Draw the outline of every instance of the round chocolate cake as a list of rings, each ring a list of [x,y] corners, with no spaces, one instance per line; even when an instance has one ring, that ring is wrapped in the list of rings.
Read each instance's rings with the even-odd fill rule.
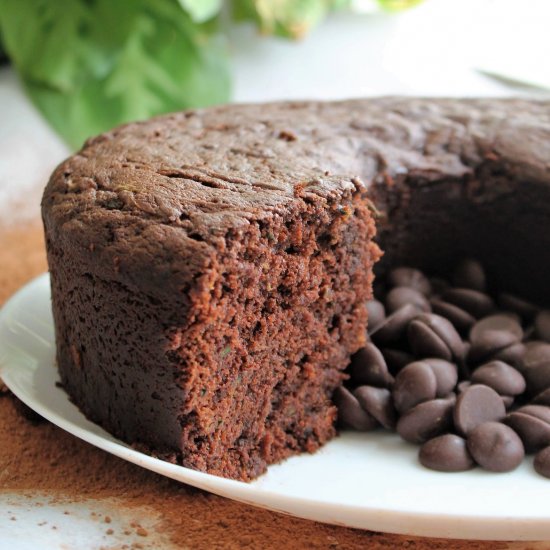
[[[352,355],[366,344],[367,302],[371,296],[374,265],[384,251],[376,273],[384,273],[388,266],[405,264],[445,276],[459,257],[480,257],[496,286],[540,303],[550,303],[546,269],[550,264],[550,153],[550,102],[521,100],[459,100],[384,98],[331,103],[311,102],[229,106],[175,114],[124,126],[88,141],[81,150],[58,167],[46,188],[42,205],[51,280],[59,373],[65,390],[87,416],[127,442],[185,466],[236,479],[252,479],[270,464],[300,451],[313,451],[335,435],[336,410],[331,401]]]

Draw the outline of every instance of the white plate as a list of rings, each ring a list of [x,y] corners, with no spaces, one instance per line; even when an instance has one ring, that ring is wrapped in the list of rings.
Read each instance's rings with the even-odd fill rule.
[[[550,540],[550,481],[538,476],[533,472],[531,460],[526,460],[516,471],[506,474],[490,474],[479,469],[459,474],[445,474],[426,470],[417,464],[417,448],[402,441],[395,435],[382,432],[367,434],[347,433],[331,442],[314,455],[301,455],[269,468],[266,474],[250,484],[217,477],[164,462],[135,451],[86,419],[55,384],[58,378],[54,363],[54,337],[50,305],[49,278],[44,274],[19,291],[0,311],[0,373],[4,381],[22,401],[53,423],[82,439],[112,454],[168,477],[235,500],[313,520],[365,529],[412,535],[503,540]]]

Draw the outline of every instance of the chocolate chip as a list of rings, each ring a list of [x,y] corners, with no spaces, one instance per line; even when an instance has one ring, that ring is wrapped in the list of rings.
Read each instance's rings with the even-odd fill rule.
[[[414,361],[414,357],[410,354],[404,351],[398,349],[382,348],[381,347],[381,351],[385,359],[389,369],[392,374],[394,374],[398,372],[404,367],[408,364]]]
[[[426,314],[417,315],[409,324],[407,330],[408,341],[413,352],[417,357],[428,356],[439,357],[447,360],[451,360],[462,356],[463,352],[463,346],[461,338],[452,324],[445,318],[435,314]]]
[[[487,295],[480,291],[464,288],[451,288],[444,292],[442,296],[444,300],[457,306],[466,311],[476,318],[481,318],[490,314],[496,309],[493,300]]]
[[[483,318],[477,321],[470,330],[469,338],[473,342],[477,341],[485,331],[505,331],[510,332],[516,336],[517,341],[521,341],[523,337],[523,330],[519,321],[513,314],[495,314]]]
[[[476,369],[473,373],[470,379],[472,383],[483,384],[490,387],[502,396],[503,395],[515,396],[523,393],[526,388],[525,380],[521,374],[511,366],[501,361],[496,360],[485,364]]]
[[[424,358],[420,362],[427,364],[432,370],[436,378],[436,397],[445,397],[454,390],[458,379],[458,374],[456,365],[448,361],[438,358]]]
[[[375,343],[384,345],[398,342],[403,336],[410,321],[418,315],[418,310],[415,306],[408,304],[386,318],[383,323],[378,326],[374,330],[369,332],[372,339]]]
[[[382,387],[387,387],[393,382],[393,378],[389,372],[384,357],[378,348],[373,343],[367,343],[364,347],[357,352],[353,357],[349,368],[351,382],[356,385],[367,384]]]
[[[550,344],[542,341],[534,340],[526,343],[525,346],[525,353],[522,365],[524,369],[550,364]]]
[[[429,281],[423,273],[417,269],[406,267],[399,267],[391,270],[388,275],[388,282],[391,287],[409,287],[417,290],[426,296],[431,293],[431,286]]]
[[[435,298],[430,301],[433,312],[449,320],[461,334],[467,334],[471,327],[472,327],[476,320],[472,315],[458,307],[442,300]]]
[[[372,331],[382,323],[386,317],[384,305],[379,300],[373,299],[368,301],[366,306],[368,314],[368,327],[369,331]]]
[[[359,431],[369,431],[374,429],[377,425],[376,420],[362,408],[357,399],[350,391],[343,387],[338,387],[334,394],[334,402],[338,410],[338,421],[339,425],[345,428],[350,428]]]
[[[550,387],[550,344],[536,341],[526,344],[526,348],[522,363],[521,370],[526,380],[528,389],[531,394],[535,395]]]
[[[471,259],[465,259],[457,265],[453,274],[452,281],[455,286],[483,292],[486,290],[486,277],[485,272],[481,264],[477,260]]]
[[[446,434],[429,440],[422,445],[419,452],[419,460],[422,465],[433,470],[445,472],[458,472],[468,470],[476,466],[467,448],[465,439],[455,434]]]
[[[466,436],[474,429],[485,422],[502,420],[506,413],[504,403],[499,395],[491,388],[487,386],[478,384],[473,384],[458,395],[457,401],[454,411],[454,424],[459,433]]]
[[[508,410],[514,405],[515,401],[515,397],[513,396],[501,395],[501,397],[505,406],[506,410]]]
[[[547,389],[541,392],[534,397],[531,403],[536,404],[550,406],[550,388],[547,388]]]
[[[535,321],[535,328],[537,337],[546,342],[550,342],[550,310],[543,310],[536,316]]]
[[[408,325],[407,332],[410,346],[416,357],[422,357],[426,355],[432,355],[436,357],[441,357],[449,360],[453,358],[451,351],[444,341],[425,323],[418,320],[414,320]]]
[[[516,431],[522,440],[526,450],[529,453],[536,452],[546,446],[550,445],[550,407],[539,405],[528,405],[511,412],[506,418],[504,422]]]
[[[469,362],[473,364],[478,364],[489,360],[506,348],[518,343],[517,335],[511,332],[498,330],[486,330],[479,335],[476,340],[471,342],[471,346],[467,357]]]
[[[545,477],[550,478],[550,446],[539,451],[535,457],[534,462],[534,468],[537,473]]]
[[[431,311],[431,307],[426,297],[416,289],[408,287],[395,287],[386,295],[386,308],[390,314],[398,310],[405,305],[410,304],[417,307],[421,311],[427,312]]]
[[[550,407],[546,406],[532,405],[526,405],[516,411],[526,414],[529,414],[535,417],[540,419],[545,422],[550,426]]]
[[[510,427],[498,422],[486,422],[479,425],[470,432],[467,439],[467,447],[475,461],[486,470],[497,472],[507,472],[515,469],[522,461],[525,454],[522,442],[516,433]]]
[[[432,369],[428,364],[421,362],[413,362],[402,369],[396,376],[392,391],[395,408],[400,413],[404,413],[419,403],[434,399],[437,392],[437,379]]]
[[[509,310],[519,315],[524,321],[529,322],[537,315],[539,308],[528,301],[508,293],[501,293],[498,298],[498,305],[505,310]]]
[[[435,399],[418,404],[400,417],[397,423],[396,429],[399,435],[405,440],[412,443],[422,443],[446,432],[450,430],[452,426],[452,416],[453,406],[455,402],[455,396],[453,394],[447,398]]]
[[[520,342],[516,343],[501,349],[492,354],[492,358],[496,360],[500,360],[515,367],[516,369],[522,365],[524,356],[526,349],[525,345]]]
[[[462,393],[472,385],[470,381],[468,380],[462,380],[464,381],[459,382],[457,386],[457,389],[458,393]]]
[[[393,404],[390,391],[386,389],[365,385],[355,389],[353,393],[364,410],[365,410],[381,424],[384,428],[391,429],[395,428],[397,417]]]

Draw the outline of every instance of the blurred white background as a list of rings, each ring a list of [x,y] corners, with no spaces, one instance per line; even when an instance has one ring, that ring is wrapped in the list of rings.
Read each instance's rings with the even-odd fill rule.
[[[233,27],[232,38],[236,77],[235,100],[242,101],[311,97],[324,99],[391,94],[465,96],[480,95],[509,95],[517,91],[482,75],[480,69],[550,87],[550,67],[545,58],[550,49],[548,26],[550,19],[550,2],[546,0],[426,0],[423,4],[399,14],[369,13],[362,15],[342,13],[336,14],[299,44],[273,39],[259,40],[253,28]],[[366,12],[371,3],[359,0],[357,7],[363,5]]]

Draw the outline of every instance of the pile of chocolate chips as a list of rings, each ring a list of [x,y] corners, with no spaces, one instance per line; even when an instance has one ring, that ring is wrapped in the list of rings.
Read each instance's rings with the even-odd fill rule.
[[[511,294],[490,295],[484,269],[478,261],[467,258],[456,267],[450,282],[439,278],[429,278],[419,270],[408,267],[393,268],[375,287],[375,298],[368,305],[369,316],[368,343],[353,357],[348,371],[349,379],[335,394],[340,426],[366,432],[381,427],[395,431],[406,441],[420,445],[419,460],[425,467],[446,472],[464,471],[478,465],[487,470],[498,472],[511,471],[521,463],[526,453],[535,453],[534,468],[539,474],[550,478],[550,312]]]

